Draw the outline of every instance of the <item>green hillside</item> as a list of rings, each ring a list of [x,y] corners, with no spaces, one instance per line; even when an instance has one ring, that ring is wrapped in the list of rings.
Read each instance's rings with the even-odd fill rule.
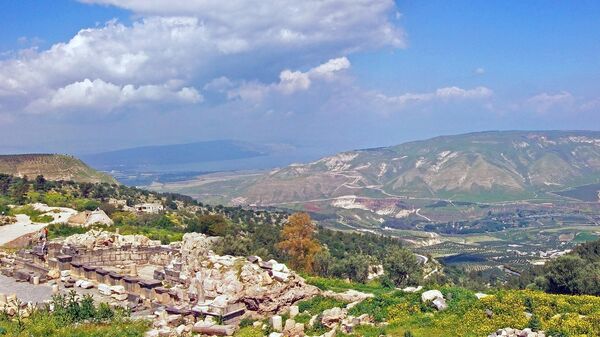
[[[235,198],[250,204],[272,204],[337,198],[351,195],[375,198],[400,197],[434,198],[484,202],[556,198],[558,195],[547,193],[600,182],[600,131],[497,131],[438,137],[427,140],[405,143],[397,146],[351,151],[320,159],[312,163],[293,165],[264,174],[241,178],[237,177],[233,189],[221,178],[212,183],[205,178],[203,184],[187,186],[180,184],[172,189],[164,185],[164,190],[171,190],[199,196],[218,195],[220,199],[215,201],[226,202]]]
[[[78,182],[103,183],[118,183],[113,177],[107,174],[99,172],[90,167],[80,160],[72,156],[57,154],[22,154],[18,155],[0,155],[0,173],[13,175],[21,177],[26,176],[30,178],[34,178],[39,175],[43,175],[47,180],[70,180]]]

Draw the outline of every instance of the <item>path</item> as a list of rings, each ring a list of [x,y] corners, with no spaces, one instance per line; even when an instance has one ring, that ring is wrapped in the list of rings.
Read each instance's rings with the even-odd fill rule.
[[[12,241],[24,235],[36,232],[47,226],[47,224],[36,224],[32,223],[29,216],[22,214],[16,215],[17,222],[9,225],[1,226],[0,229],[0,246]]]
[[[0,292],[7,295],[16,294],[21,301],[26,302],[40,303],[51,298],[52,294],[52,290],[50,286],[46,285],[34,285],[24,282],[16,282],[15,279],[2,275],[0,275]]]
[[[37,232],[48,225],[47,223],[33,223],[28,215],[22,214],[17,214],[16,216],[17,222],[13,224],[2,226],[0,226],[0,246],[4,245],[12,241],[25,235]],[[50,207],[44,204],[37,203],[32,205],[35,209],[41,212],[46,212],[45,214],[51,215],[54,219],[49,223],[55,223],[66,222],[69,217],[77,213],[77,211],[73,209],[61,207]]]

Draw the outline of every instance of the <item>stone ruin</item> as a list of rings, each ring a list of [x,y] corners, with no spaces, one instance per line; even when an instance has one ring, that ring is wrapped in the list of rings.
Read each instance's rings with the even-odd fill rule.
[[[184,234],[183,241],[165,245],[140,235],[122,235],[101,231],[90,231],[85,234],[75,235],[48,243],[46,253],[39,246],[29,250],[22,250],[12,256],[3,258],[1,272],[18,280],[35,284],[51,282],[55,292],[67,289],[95,291],[99,298],[114,305],[127,306],[138,316],[146,316],[154,321],[154,329],[148,334],[159,336],[180,335],[189,331],[210,335],[233,335],[241,318],[247,315],[268,316],[287,309],[297,301],[316,295],[319,291],[316,287],[306,284],[303,278],[288,269],[285,265],[273,260],[265,261],[255,256],[246,257],[220,256],[213,253],[211,247],[217,238],[195,233]]]

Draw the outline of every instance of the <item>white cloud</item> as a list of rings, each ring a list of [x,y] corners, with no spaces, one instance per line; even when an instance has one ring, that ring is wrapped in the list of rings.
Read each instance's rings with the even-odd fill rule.
[[[128,0],[86,0],[80,2],[119,6],[132,10],[139,18],[129,26],[113,20],[100,27],[83,29],[67,42],[56,44],[46,50],[30,49],[0,62],[0,94],[5,110],[19,112],[37,102],[52,101],[49,97],[70,85],[90,79],[97,80],[123,88],[129,84],[141,89],[146,86],[164,86],[174,78],[190,87],[195,83],[207,83],[213,78],[223,76],[243,76],[230,81],[251,81],[264,75],[276,61],[283,65],[298,65],[317,59],[328,59],[335,55],[361,50],[386,47],[397,48],[404,46],[404,33],[390,21],[390,15],[396,11],[393,0],[349,0],[263,1],[239,0],[221,1],[199,0],[144,1]],[[286,94],[309,88],[314,78],[321,77],[327,79],[334,73],[349,66],[347,59],[343,58],[307,73],[290,71],[281,73],[278,89]],[[88,105],[101,103],[88,97]],[[94,88],[100,94],[105,88]]]
[[[396,96],[388,96],[377,92],[375,95],[378,99],[387,103],[396,104],[402,106],[413,103],[419,103],[433,101],[437,100],[441,101],[461,99],[480,99],[487,98],[493,95],[493,91],[491,89],[482,86],[471,89],[463,89],[455,86],[440,88],[433,92],[421,93],[407,93]]]
[[[474,73],[478,75],[482,75],[486,73],[485,68],[481,67],[479,67],[474,70]]]
[[[555,94],[551,94],[544,92],[531,97],[526,100],[525,106],[539,113],[544,113],[552,109],[562,107],[570,106],[574,102],[574,98],[572,94],[565,91],[563,91]]]
[[[299,71],[293,71],[288,69],[281,71],[278,83],[266,84],[255,82],[251,82],[243,83],[236,88],[229,91],[228,96],[230,99],[235,98],[241,98],[242,100],[259,101],[263,99],[268,93],[274,92],[278,92],[289,95],[299,91],[304,91],[310,88],[313,80],[324,79],[332,81],[336,74],[351,67],[350,61],[344,56],[339,58],[331,59],[325,63],[315,67],[305,72]]]
[[[79,0],[84,3],[111,5],[127,9],[145,16],[191,16],[199,18],[210,29],[218,28],[218,34],[229,37],[226,49],[230,47],[234,50],[255,44],[256,41],[269,40],[281,43],[295,43],[300,44],[330,41],[348,41],[350,48],[361,46],[384,46],[403,47],[405,43],[404,33],[389,21],[388,16],[396,11],[393,0],[305,0],[301,1],[291,0],[268,1],[256,0],[230,0],[226,1],[202,0]]]
[[[191,104],[201,102],[203,98],[196,89],[188,87],[175,89],[168,86],[146,85],[136,87],[130,84],[121,86],[98,79],[94,80],[85,79],[79,82],[74,82],[56,90],[46,97],[40,98],[29,104],[25,110],[32,113],[40,113],[52,111],[65,111],[84,109],[90,109],[94,111],[109,112],[119,108],[135,104],[150,102],[173,103]]]
[[[310,70],[309,73],[313,76],[318,76],[328,78],[337,72],[350,68],[351,65],[349,60],[345,56],[340,58],[332,59],[327,62],[316,67]]]

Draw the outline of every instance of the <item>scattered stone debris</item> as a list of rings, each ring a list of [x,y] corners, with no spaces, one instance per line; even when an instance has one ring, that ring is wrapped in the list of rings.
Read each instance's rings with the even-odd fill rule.
[[[541,331],[539,331],[535,332],[528,328],[521,330],[510,328],[503,328],[505,329],[500,329],[497,331],[489,335],[488,337],[498,337],[502,336],[511,337],[546,337],[546,336],[545,332]],[[547,336],[550,337],[552,336]]]
[[[86,233],[52,241],[43,249],[24,250],[1,259],[3,273],[22,281],[36,284],[47,282],[52,285],[52,293],[58,293],[66,289],[91,294],[99,301],[106,302],[113,306],[126,307],[141,315],[149,311],[154,314],[142,317],[152,318],[153,326],[146,336],[179,336],[193,332],[205,335],[234,335],[241,318],[250,313],[264,317],[274,316],[271,320],[274,330],[287,336],[304,335],[304,325],[293,320],[299,313],[299,308],[294,303],[321,293],[316,287],[306,284],[303,278],[275,260],[265,261],[256,256],[246,257],[222,256],[214,254],[211,248],[217,239],[196,233],[185,234],[182,242],[164,245],[140,235],[121,235],[109,232],[92,230]],[[370,296],[359,292],[349,292],[341,295],[344,299],[360,300]],[[282,322],[281,316],[275,314],[283,311],[288,312],[291,321]],[[349,326],[355,323],[348,321]]]
[[[77,247],[85,247],[89,249],[112,246],[110,247],[121,247],[126,245],[134,247],[149,246],[157,247],[161,245],[160,241],[156,240],[152,240],[142,235],[121,235],[110,232],[98,230],[91,230],[86,233],[73,235],[66,238],[62,241],[62,245],[65,245]]]
[[[365,293],[351,289],[341,293],[330,291],[326,291],[321,295],[328,297],[333,298],[340,301],[349,302],[360,302],[368,298],[374,297],[374,295],[370,293]]]
[[[16,218],[12,216],[10,216],[0,215],[0,226],[9,225],[17,222]]]

